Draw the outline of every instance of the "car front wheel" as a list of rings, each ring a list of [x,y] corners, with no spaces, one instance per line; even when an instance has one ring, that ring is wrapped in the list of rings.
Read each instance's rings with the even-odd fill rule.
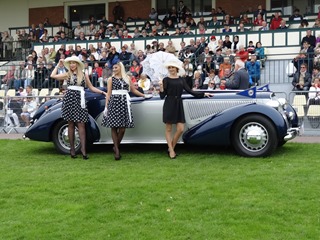
[[[52,134],[52,140],[57,151],[63,154],[69,154],[70,152],[70,145],[68,133],[68,124],[67,122],[62,120],[55,125]],[[79,134],[77,129],[76,127],[75,134],[75,150],[77,154],[80,150],[80,139]]]
[[[267,118],[263,116],[259,115],[248,115],[236,122],[233,129],[232,134],[232,141],[234,149],[242,156],[249,157],[262,157],[270,155],[274,152],[278,145],[278,141],[277,137],[276,130],[272,122]]]

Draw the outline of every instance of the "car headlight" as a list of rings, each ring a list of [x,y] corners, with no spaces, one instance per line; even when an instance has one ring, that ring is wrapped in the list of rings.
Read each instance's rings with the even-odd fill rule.
[[[271,100],[267,102],[266,101],[266,105],[267,105],[273,108],[277,109],[281,106],[279,101],[277,100]]]

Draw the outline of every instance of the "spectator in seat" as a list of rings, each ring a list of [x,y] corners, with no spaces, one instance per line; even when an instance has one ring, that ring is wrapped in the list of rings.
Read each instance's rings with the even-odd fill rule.
[[[261,42],[258,42],[256,43],[255,54],[258,61],[259,59],[263,68],[265,65],[266,58],[265,53],[264,47],[263,47]]]
[[[7,73],[2,79],[2,83],[7,85],[7,88],[12,89],[14,87],[14,83],[15,77],[14,79],[15,70],[16,68],[14,64],[12,65],[11,65]]]
[[[65,32],[61,32],[60,37],[58,41],[59,42],[63,42],[61,43],[66,42],[68,41],[68,37],[67,39]]]
[[[134,77],[136,78],[140,78],[140,74],[142,69],[140,64],[139,64],[138,60],[134,59],[133,58],[132,63],[129,70]]]
[[[97,30],[94,24],[92,22],[89,27],[85,33],[88,37],[89,35],[89,39],[93,39],[95,35],[97,32]]]
[[[311,86],[309,90],[308,97],[308,104],[311,105],[320,105],[320,78],[318,77],[314,79],[314,81]]]
[[[297,70],[298,72],[299,70],[301,65],[304,64],[308,65],[308,62],[307,55],[304,51],[300,51],[299,53],[292,61],[293,64]]]
[[[239,37],[238,35],[234,35],[233,37],[233,41],[231,45],[231,48],[230,48],[233,53],[236,53],[239,49],[240,44],[239,41]]]
[[[248,50],[246,51],[250,54],[255,54],[255,47],[253,43],[253,41],[249,41],[249,44],[246,49]]]
[[[269,29],[269,27],[266,21],[264,21],[263,20],[262,25],[259,29],[259,31],[268,31]]]
[[[86,37],[85,36],[84,32],[80,32],[79,35],[74,39],[77,41],[87,41]]]
[[[28,95],[26,99],[26,101],[22,109],[21,117],[23,121],[24,122],[26,127],[29,127],[31,118],[32,118],[37,109],[37,103],[33,96]]]
[[[270,24],[270,30],[275,30],[279,28],[282,20],[282,17],[280,16],[280,12],[275,12],[274,16],[271,21]]]
[[[216,69],[219,69],[219,66],[222,62],[223,64],[223,56],[222,54],[223,52],[221,48],[218,48],[216,51],[216,53],[213,57],[213,61],[215,64]]]
[[[202,79],[200,71],[196,70],[194,73],[192,83],[192,88],[193,90],[197,89],[201,89],[203,85],[203,79]]]
[[[312,78],[310,73],[307,70],[307,64],[303,63],[300,65],[300,69],[294,74],[292,82],[293,88],[294,86],[293,91],[308,91],[311,85]]]
[[[45,66],[44,67],[44,63],[40,63],[37,68],[35,72],[35,77],[33,81],[32,80],[31,85],[35,88],[41,89],[41,88],[45,87],[45,81],[48,77],[47,70]]]
[[[134,88],[140,92],[140,93],[144,94],[144,92],[142,88],[142,87],[139,86],[138,82],[134,82],[132,83],[134,87]],[[129,93],[130,97],[139,97],[139,96],[134,94],[134,93],[130,91]]]
[[[304,20],[301,20],[299,27],[300,28],[307,28],[309,25],[308,21],[306,19],[302,19]]]
[[[26,73],[25,64],[24,62],[20,62],[18,67],[15,69],[14,76],[14,87],[17,92],[19,88],[22,87],[24,82],[26,78]]]
[[[147,91],[150,90],[151,83],[150,79],[148,79],[146,74],[142,73],[140,76],[140,80],[139,78],[138,83],[139,87],[143,89],[143,91]]]
[[[214,27],[218,27],[222,25],[220,21],[218,19],[216,15],[213,15],[211,20],[207,22],[207,27],[211,28]]]
[[[289,18],[289,21],[299,21],[303,20],[303,16],[300,14],[300,10],[296,8],[293,13]]]
[[[260,78],[261,74],[260,69],[260,62],[256,60],[256,55],[252,54],[249,58],[250,61],[247,61],[245,65],[249,75],[249,78],[251,78],[252,84],[255,86],[259,86],[260,84]]]
[[[35,74],[34,68],[32,62],[28,62],[27,64],[26,71],[26,78],[23,84],[24,88],[26,89],[28,85],[30,85],[33,80],[34,80]]]
[[[249,19],[247,14],[243,14],[241,18],[240,19],[240,23],[246,24],[250,24],[252,21],[250,18]]]
[[[243,23],[240,23],[237,29],[237,32],[247,32],[250,30],[246,28],[245,28]]]
[[[220,78],[215,74],[215,70],[212,69],[211,71],[210,69],[209,76],[206,77],[203,83],[203,88],[205,88],[205,90],[208,86],[210,82],[210,81],[214,82],[215,86],[219,85],[220,83]]]
[[[165,49],[165,52],[167,52],[175,55],[176,51],[176,48],[174,46],[172,41],[170,39],[167,44],[168,44]]]
[[[262,15],[260,14],[258,14],[254,21],[254,25],[258,26],[262,26],[262,22],[264,21]]]
[[[203,71],[205,74],[205,76],[204,77],[210,76],[209,75],[211,69],[215,70],[216,68],[215,64],[212,60],[212,56],[211,55],[207,55],[209,56],[206,56],[205,61],[202,66]]]
[[[316,45],[316,37],[313,35],[312,34],[311,29],[308,29],[306,32],[306,36],[303,37],[301,43],[301,45],[302,47],[304,42],[308,42],[313,49]]]
[[[280,25],[278,29],[279,30],[286,29],[289,27],[286,26],[286,22],[283,18],[280,23]]]
[[[232,67],[232,65],[230,63],[230,58],[228,57],[224,57],[224,59],[223,64],[222,62],[219,66],[219,77],[221,78],[224,74],[225,69],[231,69]]]
[[[316,19],[315,20],[314,25],[311,27],[316,28],[320,28],[320,19],[318,18]]]
[[[19,115],[21,114],[21,105],[20,101],[21,99],[8,96],[6,98],[6,109],[5,122],[5,126],[12,127],[20,127],[20,124],[18,116]],[[11,117],[13,119],[13,123],[11,119]]]
[[[230,41],[230,37],[231,36],[227,35],[226,34],[225,39],[223,42],[223,48],[226,48],[231,49],[232,42]]]
[[[222,30],[223,34],[224,33],[232,32],[232,30],[229,25],[225,24],[223,29]]]
[[[74,30],[74,38],[76,38],[80,37],[80,33],[83,32],[84,33],[85,32],[83,28],[80,23],[78,23],[76,28]]]
[[[240,44],[242,45],[239,45],[239,49],[236,53],[236,57],[239,57],[241,61],[242,60],[244,63],[248,58],[249,54],[247,50],[245,49],[244,45]]]

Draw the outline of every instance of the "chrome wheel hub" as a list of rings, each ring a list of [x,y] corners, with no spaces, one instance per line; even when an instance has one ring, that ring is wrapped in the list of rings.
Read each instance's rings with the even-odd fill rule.
[[[239,133],[239,139],[242,146],[247,150],[252,152],[256,152],[262,150],[267,144],[269,140],[268,132],[267,131],[265,127],[259,123],[255,122],[251,122],[246,124],[241,128],[241,129]]]

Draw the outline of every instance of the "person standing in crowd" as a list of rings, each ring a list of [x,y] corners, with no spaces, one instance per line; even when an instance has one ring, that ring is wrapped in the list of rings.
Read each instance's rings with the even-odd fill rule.
[[[261,76],[260,67],[260,63],[261,62],[257,61],[257,58],[255,54],[252,54],[249,61],[246,62],[245,65],[249,75],[249,80],[251,77],[252,84],[255,86],[259,86],[260,84],[260,74]]]
[[[9,59],[12,58],[13,44],[13,37],[9,35],[9,32],[8,31],[4,31],[3,33],[2,40],[4,52],[4,57],[5,59]]]
[[[124,10],[123,8],[117,0],[116,5],[113,9],[113,12],[112,12],[114,16],[114,22],[123,21],[124,15]]]
[[[51,74],[51,78],[63,81],[63,80],[67,79],[67,91],[63,99],[62,110],[62,118],[68,122],[68,134],[70,145],[70,152],[71,158],[76,158],[75,148],[74,143],[75,145],[75,126],[77,125],[79,133],[80,138],[82,158],[87,161],[88,157],[86,151],[86,139],[85,124],[88,120],[88,111],[86,107],[85,100],[84,86],[86,85],[91,91],[100,94],[106,95],[106,93],[94,87],[91,83],[88,75],[83,73],[84,65],[77,56],[73,56],[65,59],[66,60],[60,59],[58,64],[63,64],[68,70],[68,72],[57,74],[58,68],[56,66]]]
[[[227,89],[248,89],[249,87],[249,75],[245,68],[244,62],[242,60],[238,59],[239,60],[236,60],[234,69],[235,73],[234,72],[234,77],[231,81],[230,78],[228,81],[224,80],[221,80],[221,82],[225,85]]]
[[[168,147],[168,154],[170,159],[176,159],[175,147],[184,130],[185,120],[183,105],[181,97],[183,90],[185,90],[189,93],[196,97],[201,98],[205,96],[213,96],[212,94],[201,92],[196,92],[192,91],[186,82],[184,78],[178,75],[184,75],[184,70],[181,63],[180,65],[178,62],[168,62],[165,66],[168,70],[168,77],[166,77],[162,80],[159,81],[160,91],[160,98],[163,99],[165,98],[163,108],[163,121],[165,124],[165,136],[167,141]],[[176,132],[172,135],[172,125],[176,123]]]
[[[133,85],[130,79],[126,73],[124,65],[120,62],[113,65],[113,75],[108,79],[107,84],[108,91],[107,89],[106,105],[102,122],[102,126],[111,128],[111,132],[112,138],[114,145],[113,149],[114,153],[114,160],[120,160],[121,158],[119,147],[122,140],[124,136],[126,128],[133,128],[134,124],[131,107],[130,106],[130,97],[128,92],[131,91],[134,95],[139,96],[145,98],[145,95],[137,90]]]

